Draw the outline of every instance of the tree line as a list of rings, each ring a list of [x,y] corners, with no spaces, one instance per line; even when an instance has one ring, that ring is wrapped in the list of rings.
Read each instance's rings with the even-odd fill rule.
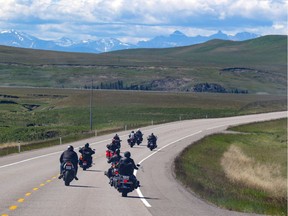
[[[100,85],[93,85],[92,88],[95,89],[103,89],[120,90],[152,90],[151,85],[142,85],[144,84],[138,85],[136,84],[124,85],[124,82],[121,80],[119,80],[115,82],[109,82],[105,83],[101,82]],[[86,85],[85,84],[84,89],[91,89],[91,87],[90,85]]]

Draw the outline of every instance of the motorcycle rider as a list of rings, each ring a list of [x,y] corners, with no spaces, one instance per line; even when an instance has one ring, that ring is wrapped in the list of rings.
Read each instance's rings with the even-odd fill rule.
[[[118,148],[115,152],[116,154],[110,158],[107,162],[110,163],[114,164],[116,168],[119,166],[119,162],[122,158],[121,154],[120,156],[120,151]],[[108,169],[107,174],[108,178],[112,177],[113,166],[112,168],[112,166]]]
[[[116,135],[114,136],[112,141],[113,143],[113,140],[118,141],[120,141],[120,138],[118,134],[114,134]]]
[[[136,141],[136,139],[134,138],[136,138],[134,130],[130,132],[132,133],[129,134],[129,139],[127,140],[128,142],[128,144],[133,143],[137,142]]]
[[[131,139],[134,139],[135,135],[135,133],[133,129],[129,135],[130,140]]]
[[[118,149],[118,145],[117,144],[112,142],[113,143],[107,144],[106,148],[107,146],[107,149],[111,150],[113,153],[117,150],[115,149]]]
[[[148,136],[147,140],[152,142],[153,145],[157,147],[156,140],[157,142],[157,138],[152,132],[151,135]]]
[[[124,158],[122,158],[119,162],[119,174],[121,175],[125,175],[130,176],[130,178],[134,185],[134,189],[135,188],[137,189],[139,186],[139,181],[137,181],[136,177],[133,173],[134,169],[138,170],[138,168],[135,164],[134,160],[131,157],[131,153],[128,151],[127,150],[124,154]]]
[[[85,158],[87,161],[90,167],[92,163],[92,155],[95,154],[95,151],[90,148],[89,143],[87,143],[83,146],[85,147],[80,148],[79,151],[82,155],[83,159]],[[83,161],[79,160],[80,163]]]
[[[135,134],[138,140],[139,139],[142,143],[143,139],[142,137],[143,137],[142,131],[141,133],[140,129],[137,129],[136,133]]]
[[[74,147],[71,145],[69,145],[67,149],[61,154],[60,159],[60,174],[58,178],[61,179],[63,177],[63,173],[64,165],[67,161],[71,161],[75,169],[75,177],[74,175],[75,180],[78,180],[77,174],[78,168],[78,156],[76,152],[74,151]]]
[[[121,147],[121,143],[122,139],[121,141],[120,138],[118,134],[117,134],[113,137],[112,142],[112,144],[116,145],[119,150]]]

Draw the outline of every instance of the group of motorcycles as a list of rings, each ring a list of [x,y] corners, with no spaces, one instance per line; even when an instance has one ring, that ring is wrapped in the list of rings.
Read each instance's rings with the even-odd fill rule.
[[[130,157],[130,152],[125,152],[124,154],[125,160],[121,160],[122,156],[120,155],[121,141],[117,133],[113,138],[111,143],[106,146],[107,147],[106,154],[107,162],[111,164],[111,167],[104,173],[109,179],[109,184],[122,194],[123,197],[127,197],[127,194],[138,188],[141,184],[139,182],[133,174],[134,169],[138,169],[139,164],[135,165],[134,161]],[[88,143],[83,147],[78,150],[81,154],[77,162],[82,169],[86,170],[92,166],[92,155],[95,154],[95,149],[91,150]],[[69,186],[74,177],[77,181],[76,173],[78,168],[72,160],[64,163],[63,166],[62,177],[66,186]],[[143,141],[143,133],[136,133],[131,136],[131,133],[127,139],[128,145],[132,148],[135,144],[140,145]],[[156,141],[157,137],[152,134],[147,138],[147,146],[151,151],[157,147]],[[72,154],[76,154],[76,159],[78,155],[74,152],[74,148],[71,146],[72,150]],[[122,161],[130,162],[132,163],[122,163]],[[67,150],[69,152],[69,146]]]
[[[132,132],[127,140],[128,144],[131,148],[135,145],[140,145],[142,143],[143,139],[143,134],[138,130],[135,134],[132,130]],[[157,142],[157,137],[152,133],[151,135],[147,137],[147,142],[148,140],[147,146],[151,151],[157,147],[156,140]]]
[[[133,174],[135,168],[133,164],[129,164],[125,165],[125,168],[122,168],[121,159],[120,153],[121,141],[117,134],[112,141],[112,143],[107,145],[106,156],[108,163],[111,163],[111,167],[104,173],[109,179],[109,184],[122,194],[123,197],[127,197],[127,194],[138,188],[141,184],[139,182]],[[131,148],[135,145],[140,145],[143,140],[143,133],[137,133],[132,136],[130,134],[127,140],[128,144]],[[153,140],[150,135],[147,139],[148,140],[147,147],[151,150],[157,147],[156,142],[157,138],[155,135]],[[124,155],[126,157],[127,152],[125,152]],[[140,166],[138,163],[136,169]],[[128,152],[129,156],[130,158],[130,152]]]
[[[75,165],[78,163],[80,167],[84,170],[86,170],[91,167],[93,163],[92,159],[92,155],[95,154],[95,149],[92,149],[90,148],[88,143],[83,147],[78,149],[81,154],[79,158],[80,159],[76,161],[76,164],[75,163],[75,159],[78,159],[77,154],[78,153],[74,152],[74,148],[71,146],[69,146],[67,150],[68,152],[70,147],[73,156],[73,154],[76,155],[74,161],[72,158],[74,157],[72,156],[72,157],[70,161],[66,161],[63,165],[61,163],[61,166],[63,166],[62,176],[59,178],[63,178],[63,180],[66,186],[69,186],[71,182],[72,182],[76,175],[78,167]]]

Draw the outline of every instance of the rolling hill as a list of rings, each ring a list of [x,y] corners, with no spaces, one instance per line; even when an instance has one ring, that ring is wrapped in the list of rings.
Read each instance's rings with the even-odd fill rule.
[[[0,81],[2,86],[21,86],[75,88],[87,88],[93,79],[93,88],[158,90],[173,91],[196,91],[195,86],[200,84],[203,91],[209,91],[206,84],[211,87],[212,91],[217,91],[219,86],[232,93],[239,90],[250,93],[287,94],[287,36],[275,35],[270,35],[244,41],[213,40],[200,44],[175,48],[155,49],[131,49],[98,54],[76,53],[46,51],[0,46]]]

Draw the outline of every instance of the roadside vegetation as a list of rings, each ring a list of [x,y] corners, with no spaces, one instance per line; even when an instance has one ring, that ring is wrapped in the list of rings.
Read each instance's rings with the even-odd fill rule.
[[[186,186],[201,197],[223,208],[237,211],[273,215],[287,215],[287,119],[281,119],[270,121],[256,123],[234,127],[229,129],[230,133],[211,135],[187,147],[175,160],[175,173],[177,178]]]

